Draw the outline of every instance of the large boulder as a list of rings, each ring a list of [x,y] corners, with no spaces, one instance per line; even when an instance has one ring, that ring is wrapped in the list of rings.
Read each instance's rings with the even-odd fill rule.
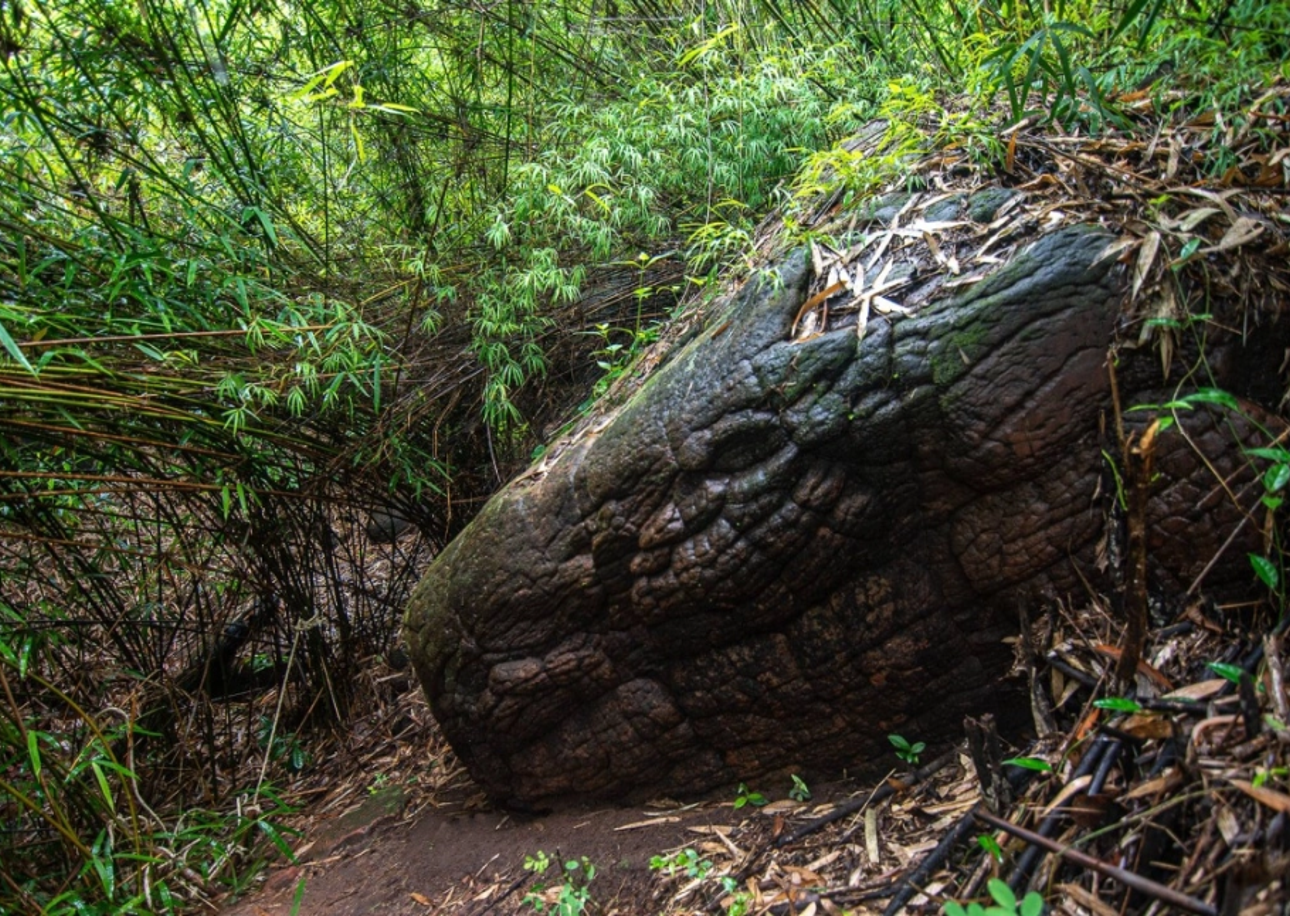
[[[834,772],[890,759],[889,732],[927,740],[958,729],[964,711],[989,709],[1012,652],[1003,641],[1020,605],[1083,590],[1103,523],[1099,418],[1109,402],[1106,354],[1122,301],[1123,269],[1102,255],[1111,239],[1095,227],[1073,227],[1044,236],[982,282],[906,317],[878,317],[859,339],[853,320],[814,337],[791,333],[811,280],[809,259],[800,253],[749,283],[619,409],[584,430],[498,494],[434,562],[409,603],[405,629],[415,667],[446,736],[474,778],[498,800],[526,804],[572,795],[628,800],[659,792],[698,793],[772,771]],[[1196,507],[1194,454],[1163,444],[1158,513]],[[1177,530],[1181,541],[1232,520],[1209,510]],[[1196,572],[1182,543],[1170,569],[1180,582]]]

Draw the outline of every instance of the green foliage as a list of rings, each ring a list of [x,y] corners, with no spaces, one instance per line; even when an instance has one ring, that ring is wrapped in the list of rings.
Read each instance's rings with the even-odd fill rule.
[[[988,880],[987,886],[994,905],[986,907],[974,902],[965,907],[957,902],[949,901],[944,904],[944,913],[948,916],[1041,916],[1044,909],[1044,901],[1041,895],[1033,891],[1028,893],[1020,902],[1006,883],[996,878]]]
[[[1095,700],[1093,705],[1097,708],[1113,712],[1131,715],[1141,712],[1142,708],[1138,703],[1130,699],[1122,697],[1108,697]]]
[[[1048,773],[1053,773],[1053,767],[1046,761],[1039,758],[1031,757],[1019,757],[1017,758],[1010,758],[1003,761],[1004,765],[1010,765],[1039,772]]]
[[[0,806],[14,840],[6,840],[4,865],[7,882],[0,904],[5,911],[58,914],[175,912],[196,875],[206,889],[242,890],[271,850],[293,860],[282,819],[295,811],[270,784],[237,794],[237,803],[230,812],[191,807],[163,819],[143,804],[139,775],[123,763],[119,751],[144,735],[133,725],[107,725],[104,718],[90,713],[42,674],[44,657],[59,636],[36,636],[9,609],[0,630],[0,713]],[[43,700],[44,716],[33,703],[25,710],[14,704],[27,694]],[[65,858],[78,864],[71,873],[61,877],[56,864]]]
[[[0,658],[12,694],[0,719],[0,818],[16,826],[0,844],[17,882],[0,890],[0,909],[88,912],[175,909],[203,891],[167,878],[180,860],[216,887],[244,885],[256,838],[274,847],[278,814],[251,817],[227,762],[255,757],[278,782],[307,765],[310,724],[349,713],[355,665],[386,647],[418,562],[372,589],[366,548],[350,551],[346,519],[392,503],[438,521],[487,492],[522,445],[540,399],[537,382],[565,358],[598,366],[597,397],[628,371],[687,288],[711,289],[724,266],[748,271],[757,225],[778,204],[792,226],[819,194],[841,190],[846,203],[895,178],[912,155],[956,147],[977,162],[1002,163],[999,111],[1084,131],[1134,129],[1118,108],[1126,91],[1146,88],[1161,113],[1210,110],[1234,131],[1264,137],[1250,104],[1272,76],[1288,77],[1284,2],[1062,0],[1056,4],[725,0],[620,0],[614,18],[600,4],[300,3],[284,5],[66,0],[0,16]],[[257,688],[322,699],[260,723],[208,697],[207,671],[180,678],[226,628],[255,619],[251,669]],[[1290,457],[1272,438],[1255,450],[1272,543],[1250,559],[1252,578],[1284,605],[1286,573],[1279,532]],[[1238,407],[1229,394],[1205,387],[1157,408],[1163,412]],[[876,154],[857,154],[836,143],[877,115],[886,121]],[[1200,233],[1183,234],[1174,270],[1203,259]],[[1220,175],[1233,160],[1216,131],[1204,165]],[[175,771],[196,775],[162,801],[146,793]],[[904,761],[915,763],[924,746],[892,741]],[[943,99],[966,91],[974,105],[947,111]],[[741,785],[736,806],[766,802]],[[274,613],[247,611],[271,597]]]
[[[1206,665],[1212,672],[1234,684],[1239,684],[1245,672],[1240,666],[1228,663],[1216,662],[1210,662]]]
[[[911,743],[899,734],[889,734],[888,739],[893,746],[899,759],[911,765],[918,765],[921,753],[926,749],[926,744],[922,741]]]
[[[585,857],[565,861],[562,867],[563,881],[559,886],[548,890],[544,885],[538,884],[523,898],[522,903],[540,914],[551,914],[555,916],[581,916],[587,909],[591,902],[589,886],[596,875],[596,867]],[[547,871],[551,864],[551,858],[540,849],[535,856],[525,856],[524,869],[540,875]]]
[[[806,783],[796,774],[791,774],[792,786],[789,792],[790,799],[800,802],[805,802],[811,800],[812,794]]]
[[[650,860],[649,866],[651,870],[660,871],[668,876],[681,871],[689,878],[698,879],[706,878],[712,869],[713,864],[710,860],[704,859],[692,848],[687,848],[667,856],[653,856]]]
[[[756,807],[761,807],[766,805],[770,802],[762,793],[754,791],[750,791],[745,783],[740,783],[737,789],[733,809],[738,810],[749,805]]]
[[[1280,535],[1279,512],[1285,502],[1283,492],[1290,479],[1290,452],[1278,444],[1268,446],[1242,449],[1246,457],[1255,461],[1267,462],[1260,474],[1263,493],[1259,501],[1266,513],[1266,529],[1270,534],[1268,550],[1263,554],[1249,553],[1248,558],[1253,575],[1267,590],[1283,615],[1286,607],[1285,572],[1286,556]],[[1161,414],[1158,418],[1160,432],[1170,429],[1176,424],[1178,412],[1191,412],[1202,406],[1237,413],[1268,441],[1274,443],[1279,439],[1242,408],[1237,398],[1229,392],[1215,387],[1202,386],[1189,393],[1159,404],[1134,405],[1130,411],[1149,410]]]
[[[977,843],[983,850],[997,862],[1002,863],[1003,859],[1003,851],[996,839],[992,836],[987,834],[982,834],[977,837]]]

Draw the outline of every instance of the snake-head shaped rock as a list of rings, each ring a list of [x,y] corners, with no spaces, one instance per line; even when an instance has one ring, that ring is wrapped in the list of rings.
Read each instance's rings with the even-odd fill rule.
[[[1015,622],[1017,602],[1081,589],[1078,567],[1100,534],[1098,417],[1109,402],[1105,354],[1120,310],[1122,275],[1113,259],[1099,259],[1110,238],[1085,226],[1048,234],[983,281],[912,316],[872,321],[862,341],[850,327],[795,341],[789,332],[806,294],[809,266],[801,254],[780,265],[777,282],[755,279],[615,413],[501,491],[435,560],[411,599],[405,623],[411,657],[443,731],[473,777],[498,800],[527,804],[573,795],[628,801],[657,793],[696,793],[775,771],[820,772],[889,761],[891,731],[926,740],[953,732],[965,712],[990,708],[1012,653],[1002,639]]]

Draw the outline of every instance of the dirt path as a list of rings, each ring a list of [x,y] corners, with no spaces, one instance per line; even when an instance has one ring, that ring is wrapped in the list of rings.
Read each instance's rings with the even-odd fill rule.
[[[258,892],[223,911],[225,916],[288,916],[301,892],[299,913],[314,916],[345,916],[349,914],[508,913],[527,908],[519,904],[536,877],[522,867],[526,858],[544,850],[553,861],[548,875],[555,875],[561,861],[585,857],[598,871],[590,889],[602,913],[644,913],[656,875],[648,868],[651,857],[730,825],[734,819],[730,803],[676,808],[578,808],[533,819],[475,808],[471,800],[452,801],[405,817],[402,792],[395,787],[370,796],[333,819],[317,822],[301,849],[300,864],[276,869]]]

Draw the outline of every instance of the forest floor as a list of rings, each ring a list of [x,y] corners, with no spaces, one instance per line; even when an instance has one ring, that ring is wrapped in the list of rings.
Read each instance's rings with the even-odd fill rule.
[[[1170,595],[1169,613],[1149,633],[1133,685],[1115,685],[1124,622],[1105,597],[1045,609],[1015,640],[1014,694],[1030,699],[1030,734],[997,736],[989,719],[965,725],[971,742],[890,756],[891,771],[866,781],[814,786],[811,800],[792,801],[788,785],[731,786],[725,796],[697,804],[572,809],[526,818],[490,808],[453,757],[406,671],[378,670],[372,676],[385,698],[287,793],[305,805],[291,826],[299,832],[294,862],[274,865],[253,893],[223,905],[224,916],[348,916],[352,914],[682,914],[939,913],[946,901],[985,903],[997,914],[1037,914],[1037,892],[1054,912],[1083,916],[1190,912],[1210,916],[1261,916],[1290,906],[1290,701],[1285,688],[1283,626],[1261,600],[1218,606],[1199,591],[1203,572],[1186,595]],[[1027,196],[991,224],[985,249],[1057,219],[1107,220],[1113,190],[1122,261],[1132,269],[1139,310],[1170,291],[1177,270],[1197,253],[1210,258],[1212,293],[1281,314],[1285,211],[1281,196],[1264,190],[1279,163],[1257,156],[1212,187],[1183,187],[1181,174],[1220,128],[1200,118],[1150,142],[1012,137],[1006,167]],[[970,265],[984,254],[966,234],[956,254],[942,238],[937,260]],[[1170,196],[1204,203],[1167,220],[1156,207]],[[936,188],[947,154],[923,164]],[[1253,149],[1249,136],[1223,135],[1227,149]],[[542,854],[551,861],[544,874],[525,868]]]
[[[939,913],[945,900],[988,901],[992,879],[1039,891],[1054,912],[1083,916],[1179,912],[1250,916],[1283,911],[1290,898],[1290,737],[1282,639],[1197,602],[1173,625],[1154,632],[1139,670],[1136,702],[1105,696],[1117,654],[1107,641],[1117,624],[1099,608],[1049,614],[1018,645],[1017,679],[1029,691],[1036,733],[1011,750],[989,747],[996,737],[986,724],[983,741],[925,751],[917,770],[893,755],[886,779],[817,786],[806,803],[787,798],[790,788],[758,785],[704,803],[572,808],[534,818],[492,809],[453,759],[413,684],[348,738],[349,750],[320,765],[301,794],[315,798],[290,826],[299,831],[294,863],[279,862],[252,894],[221,909],[224,916],[395,914],[691,914]],[[544,875],[525,867],[544,853],[551,861]],[[580,866],[561,878],[566,861]]]

